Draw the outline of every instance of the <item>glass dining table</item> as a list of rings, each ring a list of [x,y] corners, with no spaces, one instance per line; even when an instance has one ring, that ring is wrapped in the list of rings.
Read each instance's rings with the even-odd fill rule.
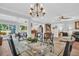
[[[19,54],[19,55],[24,56],[58,56],[61,52],[62,50],[57,52],[56,50],[57,54],[56,52],[55,54],[55,49],[56,51],[55,47],[51,45],[49,45],[43,42],[38,42],[34,43],[29,43],[24,45],[28,47],[28,49],[27,49]],[[27,47],[23,48],[24,49]]]
[[[15,51],[17,56],[59,56],[63,52],[64,48],[63,45],[65,45],[65,44],[61,44],[61,47],[59,47],[61,42],[60,43],[57,43],[58,42],[54,43],[54,45],[51,44],[48,44],[46,42],[40,42],[40,41],[37,41],[37,42],[32,43],[27,40],[19,41],[16,38],[11,39],[11,41],[13,41],[15,48],[16,51]],[[14,49],[14,48],[11,48],[13,52],[14,51],[13,49]],[[10,46],[14,46],[10,44]],[[10,41],[10,40],[9,40]],[[13,53],[14,53],[14,52]],[[15,55],[14,56],[15,56]]]

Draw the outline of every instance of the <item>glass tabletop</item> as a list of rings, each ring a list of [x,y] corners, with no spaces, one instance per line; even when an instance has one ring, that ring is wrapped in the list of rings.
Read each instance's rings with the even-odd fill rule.
[[[26,47],[27,45],[29,49],[27,49],[23,52],[19,55],[21,55],[28,56],[26,55],[33,56],[55,56],[59,55],[62,50],[59,52],[55,51],[57,52],[53,51],[56,50],[54,46],[50,45],[45,44],[47,43],[38,42],[36,43],[25,44]]]

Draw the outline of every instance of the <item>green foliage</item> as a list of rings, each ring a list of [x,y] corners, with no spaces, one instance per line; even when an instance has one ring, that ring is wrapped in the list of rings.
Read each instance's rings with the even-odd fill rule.
[[[3,31],[8,30],[8,25],[6,24],[2,24],[3,30],[5,30]]]
[[[28,41],[32,41],[30,40],[33,38],[29,37],[27,39]]]
[[[2,30],[2,25],[0,23],[0,30]]]
[[[33,38],[29,37],[26,39],[29,41],[31,41],[31,43],[39,41],[38,40],[38,38],[37,37]]]
[[[20,25],[20,29],[23,30],[27,30],[27,26]]]

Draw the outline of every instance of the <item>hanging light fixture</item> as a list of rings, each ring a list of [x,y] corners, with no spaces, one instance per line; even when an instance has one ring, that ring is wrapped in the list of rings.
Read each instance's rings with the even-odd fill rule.
[[[33,5],[31,5],[30,9],[30,13],[29,14],[34,17],[38,17],[43,16],[46,14],[45,11],[44,6],[43,8],[43,4],[37,3]]]

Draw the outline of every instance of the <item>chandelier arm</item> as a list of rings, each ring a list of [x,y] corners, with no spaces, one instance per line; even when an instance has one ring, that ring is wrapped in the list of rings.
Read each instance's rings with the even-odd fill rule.
[[[44,16],[45,15],[45,11],[43,6],[40,5],[42,4],[37,3],[35,4],[34,5],[34,6],[30,8],[31,12],[30,10],[30,15],[33,16],[39,17],[40,16]]]

